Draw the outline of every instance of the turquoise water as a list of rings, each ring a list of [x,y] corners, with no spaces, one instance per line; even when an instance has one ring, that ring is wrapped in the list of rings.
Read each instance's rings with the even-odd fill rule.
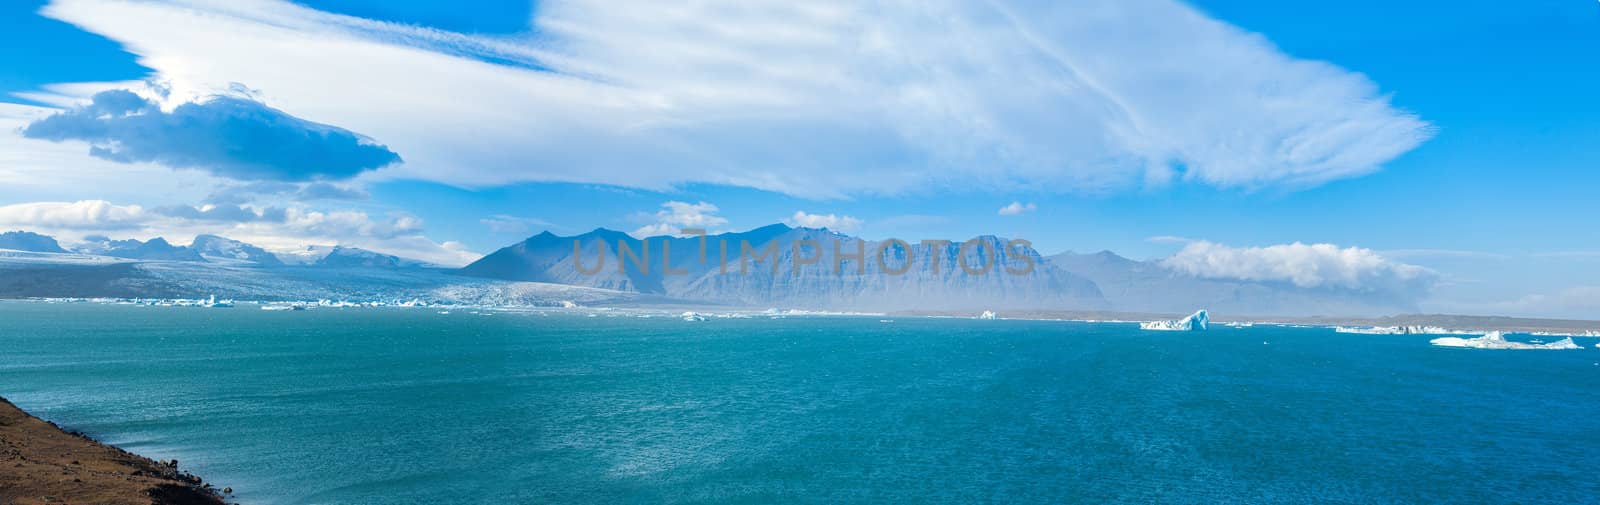
[[[45,418],[154,458],[175,458],[213,483],[235,487],[239,502],[254,503],[1302,503],[1584,503],[1600,497],[1600,357],[1591,337],[1580,351],[1495,351],[1431,348],[1426,337],[1335,334],[1332,330],[1261,327],[1192,334],[1142,332],[1128,325],[937,319],[824,318],[676,320],[502,313],[490,316],[411,309],[319,310],[303,312],[0,302],[0,395]]]

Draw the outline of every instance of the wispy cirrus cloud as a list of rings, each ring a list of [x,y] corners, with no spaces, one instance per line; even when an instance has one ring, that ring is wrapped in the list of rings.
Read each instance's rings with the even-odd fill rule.
[[[1370,79],[1328,63],[1293,58],[1262,37],[1208,17],[1176,0],[1095,0],[1084,2],[746,2],[730,5],[570,0],[541,3],[533,24],[538,39],[473,36],[323,13],[287,2],[137,2],[122,0],[57,0],[42,12],[122,43],[180,98],[208,96],[242,81],[283,111],[368,134],[405,154],[408,163],[384,171],[385,175],[472,186],[529,181],[587,182],[657,190],[691,182],[735,185],[819,198],[937,189],[1027,188],[1049,191],[1117,189],[1180,180],[1229,188],[1302,187],[1372,172],[1431,136],[1428,123],[1395,107]]]

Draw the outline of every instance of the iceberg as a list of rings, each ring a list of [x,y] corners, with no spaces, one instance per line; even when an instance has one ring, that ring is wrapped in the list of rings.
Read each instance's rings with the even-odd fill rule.
[[[1208,313],[1204,308],[1187,317],[1177,320],[1156,321],[1139,323],[1142,330],[1161,331],[1202,331],[1207,329],[1209,321]]]
[[[981,320],[994,320],[998,319],[997,313],[992,311],[986,310],[976,317]]]
[[[209,298],[200,302],[200,306],[208,308],[230,308],[235,306],[234,300],[228,299],[218,300],[215,295],[211,295]]]
[[[682,313],[680,317],[685,321],[695,322],[696,321],[705,321],[706,319],[704,316],[696,312],[691,311],[687,311]]]
[[[1582,349],[1569,337],[1555,342],[1539,344],[1509,341],[1505,339],[1502,332],[1492,331],[1481,337],[1474,338],[1444,337],[1431,340],[1430,344],[1442,347],[1452,347],[1482,349],[1502,349],[1525,350],[1535,349],[1556,350],[1563,350]]]

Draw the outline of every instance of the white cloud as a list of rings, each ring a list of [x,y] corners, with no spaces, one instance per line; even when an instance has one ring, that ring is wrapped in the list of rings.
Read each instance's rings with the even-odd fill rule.
[[[1018,201],[1014,201],[998,210],[999,215],[1011,216],[1020,215],[1026,213],[1031,213],[1037,209],[1036,205],[1032,203],[1025,203]]]
[[[1176,0],[1094,0],[1079,2],[905,2],[870,5],[845,0],[801,3],[773,1],[683,5],[647,1],[571,0],[540,3],[532,38],[480,37],[328,14],[285,2],[58,0],[42,12],[120,42],[169,89],[168,105],[228,89],[234,82],[250,86],[267,104],[308,120],[348,128],[390,146],[408,161],[375,174],[473,186],[528,181],[585,182],[654,189],[692,182],[739,185],[810,197],[833,197],[934,188],[1102,189],[1185,179],[1224,187],[1303,186],[1368,173],[1429,137],[1428,124],[1393,107],[1370,79],[1327,63],[1293,59],[1259,36],[1215,20]],[[79,96],[99,88],[61,86],[50,92]]]
[[[117,239],[134,238],[144,240],[160,236],[180,245],[199,234],[218,234],[280,252],[302,249],[309,245],[347,245],[447,265],[463,265],[481,256],[460,246],[437,243],[425,237],[421,218],[398,212],[383,218],[375,218],[363,211],[349,210],[320,211],[299,207],[259,210],[246,207],[222,207],[210,205],[161,209],[149,209],[136,205],[120,205],[100,199],[73,202],[31,202],[0,206],[0,231],[13,229],[31,231],[53,236],[69,245],[79,243],[87,235],[103,235]],[[230,212],[215,212],[225,208]]]
[[[84,200],[75,202],[33,202],[0,206],[0,227],[13,227],[30,229],[79,230],[119,230],[139,227],[150,220],[151,216],[139,205],[116,205],[104,200]]]
[[[789,226],[811,228],[826,228],[833,231],[846,233],[855,231],[861,227],[864,221],[847,215],[843,216],[832,214],[810,214],[803,211],[797,211],[790,217],[782,221]]]
[[[1436,280],[1436,274],[1426,268],[1390,261],[1372,250],[1355,247],[1341,248],[1332,244],[1305,244],[1297,242],[1291,244],[1237,248],[1205,241],[1189,242],[1179,253],[1162,261],[1162,265],[1172,270],[1203,278],[1272,282],[1287,282],[1303,288],[1333,288],[1378,291],[1416,292],[1427,289]]]
[[[719,211],[718,206],[702,201],[694,204],[678,201],[671,201],[661,204],[662,209],[653,215],[654,223],[637,229],[630,234],[639,238],[662,235],[679,235],[684,228],[695,228],[713,232],[714,229],[727,223],[727,219],[716,215]]]
[[[0,103],[0,202],[51,201],[71,201],[97,199],[123,202],[134,201],[147,205],[175,204],[199,200],[221,180],[210,176],[192,172],[180,175],[165,167],[150,163],[124,164],[88,156],[84,145],[23,138],[18,132],[32,120],[48,116],[54,109],[16,104]]]

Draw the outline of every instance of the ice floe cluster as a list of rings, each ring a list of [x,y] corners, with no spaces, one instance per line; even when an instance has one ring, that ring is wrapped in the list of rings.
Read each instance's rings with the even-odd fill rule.
[[[1481,337],[1472,338],[1452,337],[1443,337],[1434,339],[1429,342],[1433,345],[1444,347],[1454,347],[1480,349],[1544,350],[1567,350],[1582,349],[1569,337],[1555,342],[1545,343],[1535,343],[1511,341],[1505,339],[1502,332],[1492,331]]]

